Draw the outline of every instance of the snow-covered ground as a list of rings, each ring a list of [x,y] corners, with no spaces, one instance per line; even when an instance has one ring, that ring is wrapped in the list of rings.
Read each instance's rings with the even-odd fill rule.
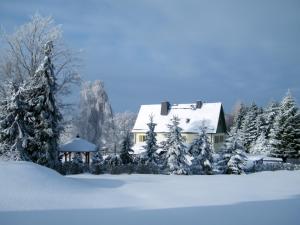
[[[87,174],[65,177],[49,169],[27,162],[0,162],[0,225],[18,224],[22,225],[93,224],[124,224],[128,225],[161,224],[165,225],[172,224],[184,225],[189,224],[217,224],[239,225],[270,224],[274,225],[281,224],[300,224],[300,171],[287,171],[265,172],[248,175],[180,176],[154,175],[104,175],[96,176]]]

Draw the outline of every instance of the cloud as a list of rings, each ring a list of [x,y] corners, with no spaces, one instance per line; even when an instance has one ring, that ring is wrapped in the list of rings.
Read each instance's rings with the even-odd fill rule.
[[[115,111],[136,110],[140,104],[148,102],[155,103],[167,98],[175,102],[190,101],[201,98],[212,101],[222,101],[230,108],[237,98],[248,101],[253,99],[262,104],[272,98],[279,99],[288,88],[295,89],[300,83],[300,43],[300,26],[300,2],[296,0],[279,1],[275,0],[271,2],[266,0],[240,1],[236,0],[224,1],[204,1],[158,0],[72,1],[50,1],[36,1],[1,1],[0,18],[4,24],[20,24],[37,10],[46,15],[52,14],[58,24],[63,24],[64,34],[66,39],[72,47],[85,49],[83,56],[84,60],[83,77],[89,80],[100,79],[104,80],[114,106]],[[300,100],[300,92],[295,91],[296,98]]]

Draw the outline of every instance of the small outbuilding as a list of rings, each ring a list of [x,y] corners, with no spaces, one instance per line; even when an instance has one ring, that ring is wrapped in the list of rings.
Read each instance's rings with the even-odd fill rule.
[[[97,147],[95,144],[88,142],[88,141],[77,136],[76,138],[72,139],[64,144],[61,145],[59,151],[63,153],[64,155],[64,161],[66,162],[71,161],[72,152],[73,153],[79,153],[83,154],[85,159],[85,163],[89,164],[90,162],[90,154],[91,152],[95,152],[97,151]]]

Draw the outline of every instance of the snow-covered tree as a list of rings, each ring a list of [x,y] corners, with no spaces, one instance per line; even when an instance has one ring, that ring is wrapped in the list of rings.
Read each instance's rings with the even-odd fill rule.
[[[60,133],[62,128],[60,124],[62,117],[58,108],[55,97],[56,85],[56,78],[54,72],[54,67],[51,60],[52,55],[53,43],[50,41],[46,43],[44,48],[45,58],[35,73],[26,90],[28,103],[30,107],[30,112],[32,113],[31,122],[35,131],[34,134],[34,139],[36,143],[36,148],[28,149],[31,159],[41,164],[46,165],[54,169],[58,162],[58,142]]]
[[[150,120],[148,124],[147,124],[149,129],[146,133],[146,144],[144,147],[146,151],[145,154],[145,160],[148,162],[154,162],[155,160],[155,154],[158,148],[157,144],[156,135],[157,135],[154,130],[156,125],[153,121],[153,117],[154,116],[150,115]]]
[[[8,97],[0,103],[0,141],[1,147],[0,152],[1,158],[11,160],[28,160],[28,155],[26,149],[28,142],[31,137],[30,130],[26,121],[28,118],[28,114],[27,112],[28,108],[24,93],[22,93],[23,87],[19,87],[14,83],[9,83],[7,89],[10,90],[9,95],[9,99]]]
[[[190,146],[188,151],[193,157],[194,158],[192,162],[193,166],[198,168],[199,172],[201,173],[208,174],[212,174],[213,168],[213,159],[212,155],[213,151],[208,137],[206,133],[206,128],[203,126],[199,128],[199,134],[193,141]]]
[[[273,128],[274,124],[275,117],[277,116],[279,108],[279,103],[273,101],[268,104],[264,111],[265,127],[266,128],[265,131],[266,138],[269,139],[270,137],[270,133]]]
[[[257,139],[258,135],[257,124],[257,119],[256,121],[259,111],[259,110],[256,104],[253,102],[249,108],[243,120],[241,127],[241,137],[240,137],[247,152],[248,151],[249,151],[251,144]]]
[[[129,131],[130,133],[134,125],[136,118],[137,115],[135,113],[129,112],[122,112],[124,113],[119,113],[115,114],[113,119],[114,129],[113,142],[114,146],[114,150],[115,154],[120,148],[121,150],[122,140],[123,138]]]
[[[11,34],[7,34],[1,31],[0,58],[0,97],[9,95],[10,94],[5,92],[8,91],[4,85],[6,81],[12,81],[20,86],[31,79],[35,74],[39,66],[44,60],[44,51],[43,46],[50,40],[52,40],[55,47],[53,50],[52,57],[53,62],[56,66],[57,86],[55,93],[57,98],[59,101],[59,106],[66,106],[70,104],[61,104],[62,97],[71,93],[71,86],[79,84],[80,77],[78,72],[79,62],[78,55],[68,48],[64,42],[62,36],[62,28],[60,25],[56,25],[52,17],[46,17],[36,14],[32,16],[30,21],[19,27]]]
[[[80,112],[75,124],[75,125],[80,136],[93,143],[97,145],[99,149],[105,147],[112,148],[112,137],[114,133],[113,120],[113,115],[112,110],[106,91],[105,91],[103,82],[96,80],[94,83],[88,82],[83,83],[80,95]]]
[[[45,56],[43,61],[36,71],[31,79],[19,88],[14,87],[13,97],[6,101],[8,107],[4,107],[4,111],[1,113],[2,117],[1,128],[2,138],[10,140],[10,143],[6,143],[10,149],[19,149],[22,153],[20,157],[25,160],[24,155],[25,155],[31,160],[40,164],[55,168],[58,163],[58,141],[61,129],[59,123],[62,117],[57,107],[54,95],[56,88],[56,80],[54,72],[54,67],[51,60],[53,44],[50,40],[44,47]],[[5,133],[8,135],[3,135]]]
[[[251,146],[250,148],[250,152],[251,154],[260,155],[269,155],[271,150],[271,147],[268,140],[267,141],[266,136],[264,132],[262,132],[258,138],[256,140]]]
[[[95,151],[97,152],[93,153],[91,165],[91,172],[95,174],[99,174],[101,171],[101,167],[103,162],[103,158],[100,152],[101,151]]]
[[[281,158],[285,161],[288,158],[299,158],[300,144],[300,112],[290,91],[288,91],[286,95],[281,102],[279,107],[279,111],[275,119],[274,126],[271,131],[270,138],[270,142],[273,148],[271,152],[271,156]]]
[[[122,163],[126,165],[127,164],[131,164],[133,162],[133,158],[131,154],[129,153],[133,153],[132,146],[132,142],[130,133],[128,131],[124,137],[122,141],[120,157],[122,161]]]
[[[223,173],[228,174],[240,174],[244,173],[246,157],[245,152],[245,150],[238,137],[233,134],[234,133],[229,133],[229,134],[222,149],[221,150],[221,156],[217,164],[218,170]]]
[[[242,124],[246,114],[247,114],[248,109],[247,105],[246,107],[243,103],[241,103],[237,105],[235,110],[234,113],[233,124],[231,128],[231,132],[235,133],[239,133],[237,132],[242,129]]]
[[[188,163],[186,159],[187,152],[186,147],[184,144],[184,139],[181,134],[182,128],[179,127],[179,121],[180,121],[178,117],[174,116],[171,120],[171,124],[168,124],[169,131],[167,134],[167,138],[165,142],[164,148],[166,152],[165,158],[166,162],[167,165],[171,174],[188,174],[189,172],[189,168]]]
[[[72,158],[71,167],[71,173],[75,174],[82,173],[83,171],[84,164],[83,161],[82,156],[80,152],[76,152],[76,154],[75,152]]]

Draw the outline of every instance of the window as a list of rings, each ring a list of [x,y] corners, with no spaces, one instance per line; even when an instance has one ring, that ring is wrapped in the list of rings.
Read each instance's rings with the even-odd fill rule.
[[[214,136],[214,143],[219,143],[219,136]]]
[[[139,142],[145,142],[146,138],[146,136],[144,135],[139,135]]]
[[[224,141],[224,136],[222,135],[218,136],[217,134],[215,137],[214,135],[214,143],[220,143]]]

